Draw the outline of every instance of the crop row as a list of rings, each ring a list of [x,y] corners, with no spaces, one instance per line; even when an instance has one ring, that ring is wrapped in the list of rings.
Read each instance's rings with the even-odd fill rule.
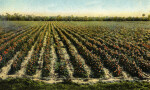
[[[93,72],[93,76],[91,77],[98,77],[103,76],[104,72],[103,70],[103,66],[101,62],[100,58],[99,58],[94,54],[87,49],[84,45],[75,38],[73,37],[74,36],[68,33],[64,30],[61,29],[62,33],[64,33],[64,34],[76,47],[80,55],[81,54],[83,56],[86,61],[85,61],[90,67],[91,65],[91,68]]]
[[[56,64],[56,72],[59,73],[60,78],[62,76],[68,77],[69,75],[69,73],[67,69],[67,64],[68,64],[67,60],[66,60],[63,52],[62,49],[60,42],[58,39],[58,35],[56,31],[54,29],[52,25],[52,29],[54,41],[56,45],[56,53],[58,57],[58,60]]]
[[[43,29],[44,25],[40,28],[39,29],[39,30],[32,35],[29,34],[28,36],[30,37],[27,41],[27,42],[23,44],[21,48],[22,48],[21,52],[20,53],[15,60],[14,60],[12,65],[11,66],[11,70],[10,68],[9,74],[12,74],[19,70],[20,70],[21,64],[24,60],[32,46],[33,46],[37,39],[40,34],[41,30]]]
[[[32,29],[28,31],[20,35],[19,35],[10,41],[11,42],[8,41],[7,45],[2,48],[1,49],[1,53],[3,54],[0,55],[2,58],[1,62],[0,63],[0,67],[3,67],[16,53],[18,51],[22,49],[22,45],[25,43],[27,43],[28,39],[36,32],[37,32],[38,29],[34,29],[33,31]]]
[[[39,64],[38,63],[40,57],[41,49],[43,46],[44,37],[47,31],[47,26],[49,24],[45,24],[47,25],[43,28],[45,29],[43,31],[43,29],[39,31],[41,31],[39,37],[38,35],[37,44],[35,46],[33,53],[28,63],[26,70],[26,74],[29,75],[34,75],[36,73],[36,69],[37,69]]]
[[[54,29],[57,30],[57,31],[63,42],[66,46],[70,56],[70,59],[74,68],[74,76],[77,77],[87,77],[87,73],[84,68],[83,63],[82,64],[81,59],[79,55],[77,55],[79,54],[75,52],[73,47],[70,42],[64,34],[56,27],[58,29]]]
[[[50,63],[51,65],[50,57],[50,53],[51,47],[50,49],[51,45],[51,30],[50,25],[49,23],[48,30],[48,34],[46,40],[45,53],[44,51],[43,58],[43,62],[42,73],[42,77],[46,77],[50,76],[50,70],[51,68]]]
[[[117,61],[115,60],[111,60],[111,58],[107,58],[108,56],[104,54],[105,52],[106,51],[100,52],[100,49],[96,47],[98,46],[93,45],[89,42],[84,39],[75,33],[70,33],[75,37],[84,45],[86,45],[84,46],[88,48],[86,49],[90,49],[88,50],[96,56],[96,57],[100,55],[100,54],[97,53],[101,53],[101,61],[103,61],[104,65],[109,68],[109,69],[113,71],[114,76],[120,76],[121,75],[121,71],[120,66],[119,66]],[[66,29],[65,31],[67,31]]]
[[[104,41],[105,43],[105,45],[108,47],[104,48],[109,50],[108,54],[109,53],[110,54],[111,52],[111,56],[114,58],[119,59],[118,55],[119,53],[126,54],[127,58],[131,60],[133,59],[132,63],[133,62],[135,61],[143,71],[148,72],[150,68],[150,62],[146,60],[144,60],[143,56],[146,56],[146,52],[145,54],[146,51],[144,51],[137,49],[133,47],[131,49],[130,45],[126,44],[122,45],[123,46],[127,48],[128,48],[128,50],[126,49],[120,48],[120,44],[119,46],[115,44],[110,40],[106,42],[105,41],[101,39],[98,40],[100,41],[97,41],[87,36],[83,35],[80,34],[83,32],[76,32],[70,29],[72,31],[68,31],[72,33],[73,31],[76,35],[80,35],[82,36],[87,40],[93,44],[97,45],[98,47],[102,47],[101,44],[102,43],[104,44]],[[104,49],[103,47],[102,49]]]
[[[120,63],[124,61],[120,61],[122,60],[118,57],[121,57],[120,55],[122,54],[118,55],[117,53],[115,54],[116,53],[111,53],[111,50],[109,49],[108,48],[106,45],[102,45],[101,42],[96,43],[97,41],[95,41],[94,40],[95,39],[90,39],[93,40],[93,42],[95,42],[95,44],[103,49],[103,52],[104,50],[107,51],[102,53],[102,50],[99,51],[101,52],[96,54],[100,55],[102,58],[102,60],[105,60],[104,63],[106,60],[106,59],[110,58],[110,55],[114,57],[116,58],[117,56],[119,60]],[[126,65],[123,63],[121,63],[125,65],[123,65],[124,67],[133,65],[133,67],[132,67],[124,68],[133,75],[136,76],[141,77],[142,72],[141,71],[136,65],[137,64],[133,63],[132,62],[127,60],[127,61],[124,60],[126,64]],[[86,44],[86,42],[84,42],[86,40],[82,39],[83,38],[79,36],[79,34],[71,32],[73,31],[71,30],[70,29],[70,33],[74,34],[76,37],[79,37],[77,38],[81,40]],[[97,49],[93,50],[93,52],[97,51],[95,50]],[[107,65],[110,67],[111,67],[111,65]],[[109,56],[108,54],[109,52],[110,54]],[[93,47],[95,47],[94,45]],[[90,48],[89,46],[88,48]],[[117,63],[116,65],[118,65]],[[68,31],[69,33],[69,30]],[[90,46],[90,43],[89,44]],[[91,45],[92,47],[92,44]]]

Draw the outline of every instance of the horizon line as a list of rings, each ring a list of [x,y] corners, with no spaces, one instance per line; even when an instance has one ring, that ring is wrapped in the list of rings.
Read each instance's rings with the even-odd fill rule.
[[[108,15],[110,14],[106,15],[102,14],[104,13],[98,14],[92,14],[94,15],[88,14],[84,14],[80,13],[80,14],[75,13],[73,14],[74,13],[70,14],[58,13],[59,14],[53,13],[26,13],[22,12],[24,13],[18,12],[4,12],[0,14],[1,15],[6,15],[6,13],[11,14],[9,15],[14,15],[16,13],[21,15],[25,15],[38,16],[44,16],[42,17],[47,16],[59,16],[59,15],[63,17],[68,16],[83,17],[87,16],[88,17],[143,17],[142,14],[146,14],[145,15],[144,17],[148,17],[146,16],[150,15],[150,13],[142,13],[140,12],[139,16],[136,12],[136,16],[135,14],[127,13],[120,13],[117,15],[118,14],[114,14]]]

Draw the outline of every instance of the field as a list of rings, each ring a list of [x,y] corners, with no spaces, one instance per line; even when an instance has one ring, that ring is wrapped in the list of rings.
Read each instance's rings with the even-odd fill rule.
[[[5,79],[12,77],[13,78],[23,77],[30,78],[33,80],[42,81],[48,83],[55,83],[67,81],[71,81],[75,83],[86,84],[100,82],[113,82],[125,80],[134,81],[134,80],[141,81],[146,81],[150,82],[150,22],[141,22],[143,21],[135,22],[128,22],[130,21],[122,22],[108,22],[100,21],[102,22],[91,21],[87,22],[71,21],[52,21],[48,22],[44,21],[1,21],[0,24],[0,78]]]

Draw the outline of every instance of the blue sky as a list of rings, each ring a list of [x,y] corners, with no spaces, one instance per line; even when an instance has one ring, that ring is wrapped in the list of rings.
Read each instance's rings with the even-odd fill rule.
[[[0,0],[0,13],[7,13],[5,12],[12,13],[12,14],[16,12],[16,13],[29,14],[40,15],[44,16],[51,15],[66,15],[85,16],[139,16],[143,13],[147,13],[146,14],[150,13],[150,0]]]

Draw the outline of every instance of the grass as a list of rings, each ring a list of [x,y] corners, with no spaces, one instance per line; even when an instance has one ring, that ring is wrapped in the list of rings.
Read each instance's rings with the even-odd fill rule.
[[[32,79],[23,78],[19,78],[13,79],[14,78],[9,78],[5,80],[0,80],[0,90],[150,90],[150,83],[146,82],[129,82],[125,81],[120,83],[121,82],[109,83],[104,83],[100,82],[92,85],[82,85],[74,83],[63,83],[51,84],[47,84],[43,82],[35,81],[30,80]]]

